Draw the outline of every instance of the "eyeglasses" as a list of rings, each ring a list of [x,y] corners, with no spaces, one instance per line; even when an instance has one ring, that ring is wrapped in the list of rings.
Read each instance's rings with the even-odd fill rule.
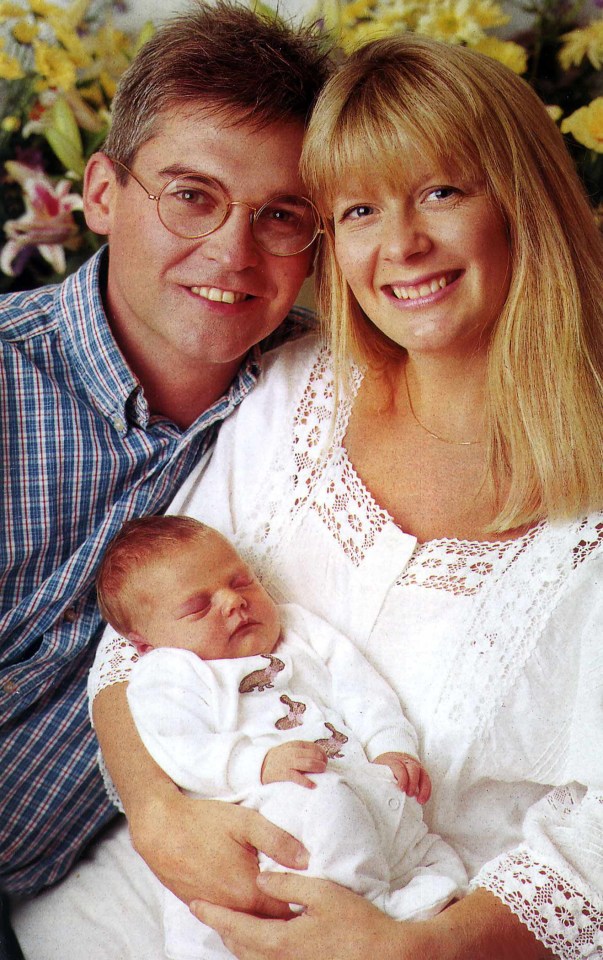
[[[229,200],[221,185],[211,178],[202,174],[186,173],[172,179],[164,185],[158,195],[152,194],[129,168],[118,160],[110,158],[130,175],[146,193],[148,198],[157,203],[157,210],[160,221],[172,234],[185,239],[199,239],[207,236],[219,229],[228,218],[231,207],[238,205],[247,206],[250,211],[250,224],[253,236],[260,247],[270,254],[281,257],[296,255],[306,250],[323,231],[318,211],[308,198],[294,195],[280,195],[272,198],[258,208],[244,201]]]

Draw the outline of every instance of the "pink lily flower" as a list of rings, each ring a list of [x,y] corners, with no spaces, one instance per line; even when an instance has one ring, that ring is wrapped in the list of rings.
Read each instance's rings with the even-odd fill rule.
[[[40,170],[15,161],[7,161],[5,167],[10,177],[21,185],[26,209],[20,218],[6,221],[4,228],[7,240],[0,254],[0,270],[10,276],[18,275],[36,248],[57,273],[64,273],[66,266],[64,246],[73,243],[80,231],[72,215],[73,211],[83,209],[82,196],[71,192],[72,183],[64,179],[55,184]]]

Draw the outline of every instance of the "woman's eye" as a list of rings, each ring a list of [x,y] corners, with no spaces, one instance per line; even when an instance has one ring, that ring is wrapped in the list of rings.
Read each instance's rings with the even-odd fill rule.
[[[369,216],[374,210],[374,208],[365,204],[352,207],[345,211],[342,219],[360,219]]]
[[[459,198],[462,192],[456,187],[448,185],[444,185],[433,188],[427,192],[426,199],[429,201],[433,200],[437,202],[440,201],[444,201],[453,198]]]

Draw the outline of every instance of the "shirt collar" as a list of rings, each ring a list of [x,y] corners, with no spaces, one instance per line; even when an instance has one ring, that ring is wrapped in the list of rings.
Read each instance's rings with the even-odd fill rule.
[[[106,245],[77,271],[68,277],[57,289],[57,314],[62,334],[71,358],[94,406],[105,416],[112,420],[118,430],[120,424],[127,425],[127,404],[130,397],[140,389],[140,384],[126,363],[112,334],[102,299],[102,291],[106,285],[108,259]]]
[[[146,430],[151,420],[151,414],[140,383],[128,366],[113,336],[102,300],[102,292],[106,286],[108,263],[108,249],[106,245],[75,273],[68,277],[57,289],[57,315],[64,340],[71,358],[84,384],[93,405],[110,420],[119,434],[125,435],[132,423]],[[189,429],[193,431],[201,426],[207,426],[229,414],[255,384],[261,368],[261,350],[256,346],[250,350],[229,390],[201,415]]]

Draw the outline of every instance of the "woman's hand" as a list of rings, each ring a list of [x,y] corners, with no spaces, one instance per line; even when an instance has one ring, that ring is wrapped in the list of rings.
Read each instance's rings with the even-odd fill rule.
[[[308,866],[308,854],[298,841],[269,822],[258,813],[240,806],[218,801],[193,800],[185,796],[153,760],[144,747],[136,730],[126,699],[126,683],[119,683],[101,690],[94,702],[94,721],[106,763],[125,810],[134,846],[160,881],[186,903],[199,897],[244,911],[270,916],[289,916],[290,912],[284,904],[266,896],[256,885],[258,870],[256,850],[260,850],[285,867],[304,869]]]
[[[274,917],[287,917],[291,915],[287,904],[267,896],[257,885],[258,867],[256,850],[260,850],[284,866],[300,869],[307,867],[308,857],[304,847],[295,839],[268,821],[258,813],[238,805],[217,801],[194,800],[187,797],[174,787],[166,796],[157,797],[130,821],[130,831],[135,848],[162,882],[186,903],[200,897],[238,910]]]
[[[456,902],[433,918],[425,921],[394,921],[364,899],[335,884],[298,875],[266,873],[258,877],[258,884],[269,897],[302,905],[305,912],[288,920],[263,919],[243,914],[205,902],[193,902],[190,907],[194,915],[217,931],[227,947],[240,960],[359,960],[434,960],[555,960],[554,955],[546,949],[506,906],[491,893],[479,889]]]
[[[285,903],[299,903],[305,911],[291,920],[267,920],[243,914],[208,903],[197,901],[190,905],[192,912],[201,920],[216,930],[229,950],[240,960],[370,960],[376,956],[383,960],[435,960],[435,955],[417,952],[418,934],[423,924],[400,923],[392,920],[366,900],[333,883],[289,874],[264,873],[256,881],[266,894]]]

